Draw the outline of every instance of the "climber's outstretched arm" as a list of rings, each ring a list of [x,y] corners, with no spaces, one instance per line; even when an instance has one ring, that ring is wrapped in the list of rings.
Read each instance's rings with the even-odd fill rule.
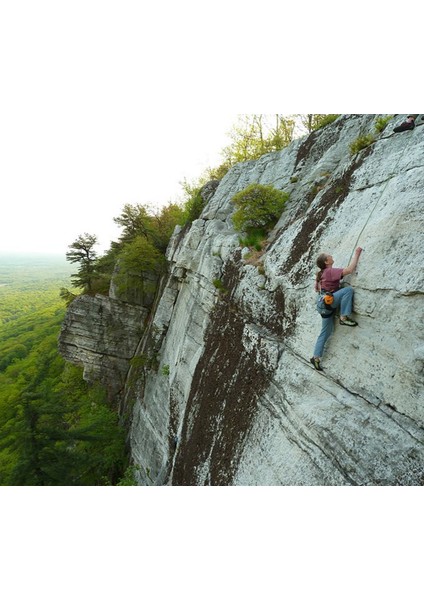
[[[343,276],[351,274],[355,271],[362,249],[361,247],[357,247],[355,251],[354,255],[351,262],[348,267],[344,268],[343,271]]]

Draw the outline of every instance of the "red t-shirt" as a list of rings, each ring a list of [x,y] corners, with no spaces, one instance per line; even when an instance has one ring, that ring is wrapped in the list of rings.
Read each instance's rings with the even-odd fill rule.
[[[321,280],[321,290],[332,292],[337,291],[340,287],[340,281],[343,276],[343,268],[337,268],[327,267],[323,272]]]

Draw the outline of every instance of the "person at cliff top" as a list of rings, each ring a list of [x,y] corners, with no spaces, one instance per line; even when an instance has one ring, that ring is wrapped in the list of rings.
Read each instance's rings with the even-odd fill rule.
[[[418,116],[418,114],[414,114],[412,115],[408,115],[407,120],[402,123],[398,126],[393,129],[394,132],[401,132],[406,130],[410,130],[414,129],[415,125],[415,120]]]
[[[340,306],[340,324],[344,326],[354,327],[358,324],[348,316],[352,313],[353,294],[353,289],[351,286],[341,288],[341,279],[346,275],[352,274],[356,268],[362,250],[359,246],[355,251],[354,256],[348,267],[344,268],[333,268],[334,261],[331,255],[324,253],[318,256],[316,263],[320,270],[316,276],[315,287],[315,291],[321,294],[324,292],[331,292],[333,296],[333,301],[331,308],[335,310]],[[324,349],[324,345],[334,331],[334,318],[332,314],[330,317],[322,318],[322,328],[315,345],[314,354],[310,361],[316,370],[323,371],[320,362]]]

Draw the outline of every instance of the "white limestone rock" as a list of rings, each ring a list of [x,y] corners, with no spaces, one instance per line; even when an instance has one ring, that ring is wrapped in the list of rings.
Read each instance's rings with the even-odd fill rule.
[[[172,273],[153,320],[163,331],[159,351],[160,369],[147,375],[144,388],[135,399],[131,438],[133,461],[140,466],[140,484],[201,485],[420,485],[424,480],[423,268],[424,230],[422,207],[424,140],[422,128],[391,136],[391,123],[374,144],[351,157],[350,144],[360,135],[374,132],[375,115],[347,115],[327,127],[291,144],[285,150],[234,166],[223,179],[199,219],[186,231],[177,230],[167,252]],[[315,257],[322,251],[332,252],[337,265],[346,266],[356,246],[365,247],[356,274],[347,278],[355,289],[355,316],[360,326],[348,331],[337,325],[323,359],[324,375],[313,370],[309,362],[321,322],[314,308]],[[290,201],[270,237],[271,243],[262,260],[265,275],[246,263],[231,221],[233,195],[254,181],[290,191]],[[213,279],[221,278],[224,292],[214,288]]]
[[[111,395],[115,396],[123,390],[130,362],[134,355],[144,329],[144,321],[147,314],[146,310],[138,306],[134,306],[100,295],[94,297],[83,295],[76,298],[68,308],[61,330],[59,341],[59,350],[62,356],[68,361],[84,368],[84,379],[90,382],[101,381],[108,389]]]

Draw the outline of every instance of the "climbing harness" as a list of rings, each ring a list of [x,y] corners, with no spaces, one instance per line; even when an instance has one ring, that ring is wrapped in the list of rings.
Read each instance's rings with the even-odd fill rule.
[[[332,306],[334,299],[332,292],[328,292],[321,290],[318,295],[316,302],[316,308],[321,317],[325,319],[332,317],[336,309]]]

